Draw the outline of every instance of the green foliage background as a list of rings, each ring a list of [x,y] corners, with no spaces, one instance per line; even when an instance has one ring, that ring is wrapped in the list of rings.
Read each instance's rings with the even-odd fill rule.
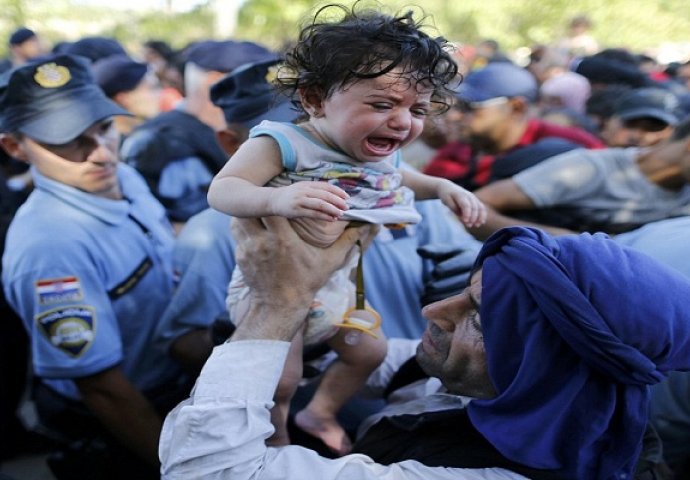
[[[548,0],[537,2],[526,0],[419,0],[440,34],[453,41],[471,43],[487,38],[494,38],[508,51],[538,43],[548,43],[564,35],[568,20],[577,14],[586,13],[593,22],[592,35],[605,47],[626,47],[636,51],[646,51],[666,42],[690,43],[690,9],[686,0]],[[112,35],[132,49],[148,38],[164,39],[178,49],[190,41],[205,38],[228,38],[228,32],[216,32],[215,12],[231,0],[206,0],[190,11],[183,13],[160,11],[141,13],[128,12],[106,7],[85,6],[77,0],[0,0],[3,15],[0,21],[0,34],[6,37],[16,26],[24,24],[39,31],[50,43],[83,35]],[[231,37],[255,41],[277,49],[295,37],[300,22],[311,9],[324,3],[310,0],[245,0],[239,12],[237,27]],[[415,3],[408,0],[381,0],[379,5],[393,12],[406,9]]]

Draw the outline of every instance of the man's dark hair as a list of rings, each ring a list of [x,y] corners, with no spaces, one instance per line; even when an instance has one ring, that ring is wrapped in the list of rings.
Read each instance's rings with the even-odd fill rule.
[[[281,67],[277,80],[278,86],[290,96],[297,107],[301,108],[296,93],[301,89],[316,89],[326,98],[330,97],[336,90],[363,79],[377,78],[398,68],[402,69],[402,75],[410,75],[415,85],[433,88],[432,102],[441,106],[441,111],[446,111],[454,95],[447,85],[457,78],[457,66],[448,52],[449,44],[441,37],[433,38],[422,32],[420,23],[414,20],[412,11],[398,16],[387,15],[375,10],[360,8],[357,1],[351,8],[340,4],[331,4],[318,9],[311,23],[301,30],[297,43],[285,56],[285,64]]]
[[[609,119],[614,114],[616,102],[625,94],[631,90],[630,86],[619,84],[615,84],[593,91],[586,103],[586,114],[596,116],[603,120]]]
[[[597,58],[601,58],[615,61],[634,66],[638,66],[638,61],[635,55],[628,50],[623,48],[608,48],[594,54],[593,57]]]
[[[144,46],[154,51],[160,55],[164,59],[168,62],[172,62],[175,52],[166,41],[152,39],[145,42]]]

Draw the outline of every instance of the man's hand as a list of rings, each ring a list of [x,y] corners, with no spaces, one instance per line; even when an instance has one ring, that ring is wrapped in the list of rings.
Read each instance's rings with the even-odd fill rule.
[[[344,190],[327,182],[300,181],[290,185],[273,189],[269,197],[270,207],[273,214],[288,218],[306,217],[321,220],[334,221],[339,219],[348,208],[346,201],[349,196]]]
[[[345,263],[357,240],[367,245],[375,233],[375,227],[371,225],[355,228],[349,228],[328,248],[315,247],[303,241],[293,229],[288,219],[280,217],[266,217],[259,219],[233,219],[232,226],[233,236],[237,243],[236,252],[237,262],[243,273],[246,284],[250,287],[249,312],[233,335],[231,340],[248,339],[272,339],[289,341],[302,326],[314,296],[332,274]]]

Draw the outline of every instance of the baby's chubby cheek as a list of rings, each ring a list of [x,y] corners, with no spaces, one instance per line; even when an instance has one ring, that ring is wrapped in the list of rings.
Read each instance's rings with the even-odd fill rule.
[[[327,221],[308,218],[296,218],[291,220],[291,224],[298,235],[306,242],[314,246],[322,248],[328,247],[338,239],[345,229],[349,222],[345,221]]]

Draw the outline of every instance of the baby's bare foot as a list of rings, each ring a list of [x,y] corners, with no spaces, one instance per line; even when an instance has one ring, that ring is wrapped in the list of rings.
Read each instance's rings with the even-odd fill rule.
[[[352,450],[352,445],[347,434],[334,417],[319,417],[305,409],[297,413],[295,417],[295,422],[298,427],[310,434],[318,438],[328,447],[334,452],[340,456],[348,454]]]

